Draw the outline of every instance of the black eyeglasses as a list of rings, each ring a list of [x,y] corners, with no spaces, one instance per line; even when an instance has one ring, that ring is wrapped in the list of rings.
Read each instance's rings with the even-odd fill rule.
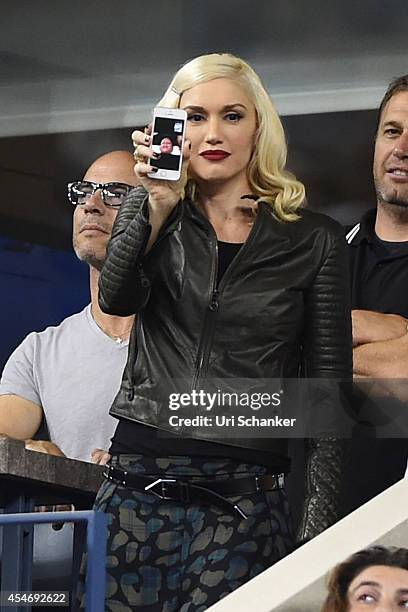
[[[101,194],[102,200],[107,207],[119,208],[127,194],[134,188],[133,186],[119,182],[112,182],[101,184],[90,181],[76,181],[74,182],[68,183],[68,198],[71,204],[76,205],[83,205],[97,190],[101,190]]]

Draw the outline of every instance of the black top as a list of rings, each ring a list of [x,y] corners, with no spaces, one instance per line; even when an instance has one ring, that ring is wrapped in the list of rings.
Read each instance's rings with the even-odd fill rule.
[[[126,453],[131,454],[139,454],[152,457],[162,457],[178,455],[183,456],[226,457],[239,461],[243,460],[242,448],[234,446],[188,438],[183,438],[169,432],[161,433],[155,428],[137,422],[120,419],[112,440],[112,444],[109,453],[114,454]],[[276,471],[288,472],[290,467],[290,459],[278,455],[257,450],[245,449],[245,462],[266,466]],[[217,283],[218,285],[225,272],[243,244],[218,241],[218,265]]]
[[[359,229],[351,239],[350,232],[348,232],[349,237],[352,290],[352,309],[359,309],[372,310],[377,312],[399,314],[408,318],[408,301],[407,297],[408,277],[408,242],[390,242],[379,239],[374,230],[376,211],[371,210],[364,214],[361,220]]]
[[[400,315],[408,318],[408,242],[390,242],[379,239],[375,232],[376,209],[364,213],[359,227],[349,228],[346,233],[349,249],[351,272],[352,308]],[[382,437],[380,425],[389,414],[399,413],[406,408],[392,398],[378,400],[379,412],[359,390],[355,388],[354,407],[362,422],[355,427],[347,473],[347,493],[345,501],[345,511],[350,512],[385,490],[404,476],[407,463],[408,443],[405,438],[388,438]]]

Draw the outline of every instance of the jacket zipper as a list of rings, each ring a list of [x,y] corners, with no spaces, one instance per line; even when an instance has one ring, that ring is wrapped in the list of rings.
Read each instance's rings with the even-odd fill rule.
[[[215,256],[213,262],[211,286],[210,299],[206,312],[202,329],[194,374],[192,381],[191,389],[196,390],[201,374],[206,371],[213,342],[216,320],[218,315],[220,294],[226,284],[231,273],[240,257],[252,240],[255,234],[255,226],[259,216],[259,212],[248,237],[224,274],[218,287],[216,286],[218,269],[218,245],[217,238],[211,226],[212,233],[215,240]]]
[[[200,338],[195,370],[192,381],[192,390],[196,389],[201,373],[205,369],[207,365],[212,344],[216,318],[219,307],[219,291],[216,285],[218,268],[218,243],[214,232],[214,236],[215,254],[211,273],[210,296],[209,303],[206,310]]]
[[[137,317],[135,330],[132,330],[130,339],[128,351],[131,352],[138,351],[133,361],[133,365],[130,369],[129,378],[129,388],[127,392],[127,398],[129,402],[133,401],[135,394],[135,368],[139,352],[137,345],[137,341],[139,337],[141,324],[140,317]]]

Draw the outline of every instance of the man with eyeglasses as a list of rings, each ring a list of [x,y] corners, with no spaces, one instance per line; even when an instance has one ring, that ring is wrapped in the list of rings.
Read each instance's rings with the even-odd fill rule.
[[[116,420],[109,415],[109,409],[119,387],[126,361],[128,341],[134,318],[111,316],[101,312],[98,303],[98,280],[106,255],[106,250],[118,209],[129,191],[138,184],[133,170],[134,160],[130,152],[115,151],[98,158],[87,171],[83,180],[68,184],[68,200],[75,207],[73,217],[73,246],[78,258],[89,264],[91,302],[83,311],[66,318],[58,327],[50,327],[39,333],[31,333],[12,354],[4,369],[0,383],[0,433],[26,441],[26,448],[86,461],[106,462],[110,438],[116,426]],[[40,427],[44,415],[52,442],[30,440]]]

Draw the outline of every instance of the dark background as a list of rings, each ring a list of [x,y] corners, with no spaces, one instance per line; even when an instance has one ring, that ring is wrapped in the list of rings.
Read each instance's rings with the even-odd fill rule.
[[[131,129],[116,129],[4,138],[0,140],[1,211],[0,216],[0,284],[3,296],[0,312],[0,370],[10,353],[28,332],[42,330],[46,325],[56,324],[66,316],[82,308],[88,302],[87,268],[77,260],[72,252],[71,241],[73,207],[68,202],[66,195],[66,183],[82,177],[87,166],[101,154],[114,149],[129,149]],[[289,143],[289,166],[306,185],[308,206],[333,216],[345,224],[358,219],[362,210],[375,204],[371,178],[372,149],[376,120],[376,111],[356,111],[283,117]]]
[[[230,51],[249,61],[261,76],[282,117],[289,143],[288,165],[306,185],[308,205],[345,223],[357,221],[363,210],[374,205],[371,170],[378,103],[391,79],[407,72],[408,0],[333,0],[170,0],[158,0],[148,3],[137,0],[58,0],[1,0],[0,33],[0,370],[11,351],[27,333],[57,323],[69,314],[79,310],[89,300],[87,267],[77,261],[71,250],[72,206],[67,203],[66,182],[80,178],[93,160],[106,151],[130,148],[130,134],[135,127],[146,125],[171,76],[182,63],[200,53]],[[301,497],[301,484],[293,481],[294,499]]]

